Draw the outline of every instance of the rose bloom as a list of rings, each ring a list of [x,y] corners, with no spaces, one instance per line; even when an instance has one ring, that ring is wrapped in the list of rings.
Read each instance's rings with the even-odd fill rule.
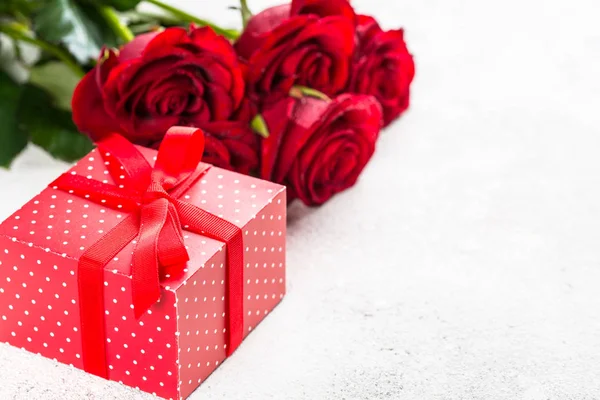
[[[320,205],[336,194],[354,185],[373,154],[382,123],[382,113],[379,103],[371,96],[343,94],[329,101],[310,97],[296,98],[290,97],[284,98],[263,111],[263,117],[269,129],[269,135],[262,143],[262,155],[261,178],[287,185],[289,200],[298,198],[307,205]]]
[[[248,122],[250,115],[244,101],[245,87],[242,68],[231,44],[208,27],[198,28],[191,26],[189,31],[178,27],[168,28],[161,32],[154,32],[140,35],[117,51],[105,50],[101,56],[98,65],[84,77],[75,90],[72,103],[74,123],[95,141],[112,132],[120,133],[134,143],[147,146],[156,146],[169,128],[176,125],[197,127],[205,130],[207,137],[207,152],[212,148],[213,161],[224,167],[245,172],[258,166],[258,141],[249,129],[242,129]],[[225,124],[226,120],[238,122]]]
[[[300,15],[290,15],[290,4],[264,10],[252,18],[235,46],[240,57],[248,62],[247,79],[249,94],[253,101],[263,104],[275,101],[287,95],[291,87],[295,85],[307,86],[332,96],[343,92],[348,86],[355,43],[353,22],[348,18],[338,15],[323,17],[314,14]]]
[[[410,95],[410,86],[415,74],[415,67],[412,55],[408,51],[404,38],[404,33],[402,29],[397,30],[383,31],[375,20],[369,16],[358,16],[357,35],[359,44],[357,48],[356,60],[353,66],[352,80],[349,91],[356,93],[369,94],[375,96],[382,105],[384,113],[384,124],[388,125],[409,107]]]
[[[251,66],[249,80],[253,101],[260,103],[273,98],[277,99],[285,95],[292,85],[302,85],[316,89],[330,96],[345,92],[374,95],[383,106],[385,126],[389,124],[409,107],[410,87],[415,71],[413,59],[406,46],[403,30],[383,31],[373,17],[362,15],[357,15],[348,0],[294,0],[289,4],[269,8],[254,16],[236,44],[236,49],[242,58],[248,60]],[[340,46],[346,46],[351,40],[355,43],[353,59],[350,64],[351,76],[346,87],[341,84],[345,79],[344,62],[334,56],[335,37]],[[338,21],[344,18],[347,22],[342,36],[332,32],[325,36],[303,42],[306,32],[315,33],[320,31],[317,27],[333,18]],[[301,24],[312,25],[300,30]],[[330,29],[334,30],[336,26],[330,25]],[[350,24],[352,34],[347,30]]]

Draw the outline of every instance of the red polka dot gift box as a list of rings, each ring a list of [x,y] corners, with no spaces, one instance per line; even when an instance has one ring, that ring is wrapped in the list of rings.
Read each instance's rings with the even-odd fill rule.
[[[211,166],[200,162],[204,141],[202,131],[188,128],[171,128],[158,151],[133,146],[120,136],[113,135],[98,143],[98,147],[0,225],[0,341],[167,399],[185,399],[237,348],[240,343],[283,298],[285,290],[285,190],[282,186]]]

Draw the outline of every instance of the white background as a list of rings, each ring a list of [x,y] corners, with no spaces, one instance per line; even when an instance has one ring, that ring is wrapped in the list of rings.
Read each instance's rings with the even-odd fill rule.
[[[410,111],[383,134],[376,155],[357,186],[318,209],[290,208],[288,247],[289,292],[283,303],[207,381],[190,399],[444,399],[577,400],[600,398],[600,116],[600,3],[596,0],[454,0],[354,0],[359,12],[374,14],[386,28],[403,26],[418,67]],[[0,344],[0,399],[145,399],[149,396]],[[30,147],[9,172],[0,171],[1,196],[0,219],[8,216],[66,168]],[[199,15],[232,26],[239,25],[236,13],[226,9],[235,1],[181,0],[172,2]],[[256,11],[276,2],[249,0]]]

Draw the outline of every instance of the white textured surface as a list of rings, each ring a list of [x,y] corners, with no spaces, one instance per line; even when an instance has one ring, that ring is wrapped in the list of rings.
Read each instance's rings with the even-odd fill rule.
[[[251,335],[236,354],[214,373],[190,399],[491,399],[556,400],[600,398],[600,295],[598,290],[600,279],[600,77],[600,3],[596,0],[414,1],[354,0],[359,11],[374,13],[386,28],[404,24],[418,66],[412,108],[401,120],[386,131],[375,158],[356,188],[311,211],[295,205],[289,212],[289,294],[272,315]],[[0,344],[0,400],[145,399],[152,397]],[[10,173],[0,172],[3,193],[0,217],[5,218],[65,168],[29,148]],[[237,16],[225,6],[235,2],[178,0],[178,4],[216,21],[235,23]],[[251,0],[255,10],[276,2]]]

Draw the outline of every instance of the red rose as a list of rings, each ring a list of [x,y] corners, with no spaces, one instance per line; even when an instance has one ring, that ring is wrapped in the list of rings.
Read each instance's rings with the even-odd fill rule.
[[[221,168],[229,169],[244,174],[249,174],[258,170],[259,164],[259,137],[251,129],[248,123],[244,122],[230,121],[218,121],[205,125],[205,147],[203,161]]]
[[[357,18],[356,36],[359,44],[363,45],[369,42],[373,37],[373,36],[382,31],[377,21],[373,17],[364,15],[358,15]],[[360,54],[360,45],[358,51]]]
[[[234,50],[226,39],[215,34],[212,29],[191,27],[189,32],[181,28],[168,28],[161,32],[141,35],[117,52],[106,51],[98,66],[86,75],[75,90],[72,104],[74,121],[80,130],[96,140],[111,132],[119,132],[136,144],[148,145],[161,139],[169,127],[176,125],[202,127],[215,121],[225,121],[232,118],[242,103],[245,87],[241,68]]]
[[[332,16],[321,18],[316,15],[300,15],[284,18],[289,12],[289,5],[269,9],[253,17],[236,45],[236,49],[241,57],[247,60],[247,80],[249,93],[253,100],[264,104],[286,96],[293,85],[307,86],[332,96],[344,91],[348,87],[354,46],[354,27],[350,19],[340,16]]]
[[[269,129],[270,136],[262,142],[261,178],[287,185],[290,199],[298,198],[308,205],[320,205],[336,194],[354,185],[363,169],[372,156],[381,126],[382,113],[379,103],[371,96],[343,94],[330,101],[307,97],[300,99],[288,97],[274,104],[262,113]]]
[[[383,107],[385,125],[389,124],[408,108],[410,95],[410,85],[415,75],[415,67],[412,55],[408,51],[404,38],[403,30],[397,30],[383,31],[372,17],[366,16],[358,16],[357,37],[359,42],[350,90],[351,92],[374,95]]]

